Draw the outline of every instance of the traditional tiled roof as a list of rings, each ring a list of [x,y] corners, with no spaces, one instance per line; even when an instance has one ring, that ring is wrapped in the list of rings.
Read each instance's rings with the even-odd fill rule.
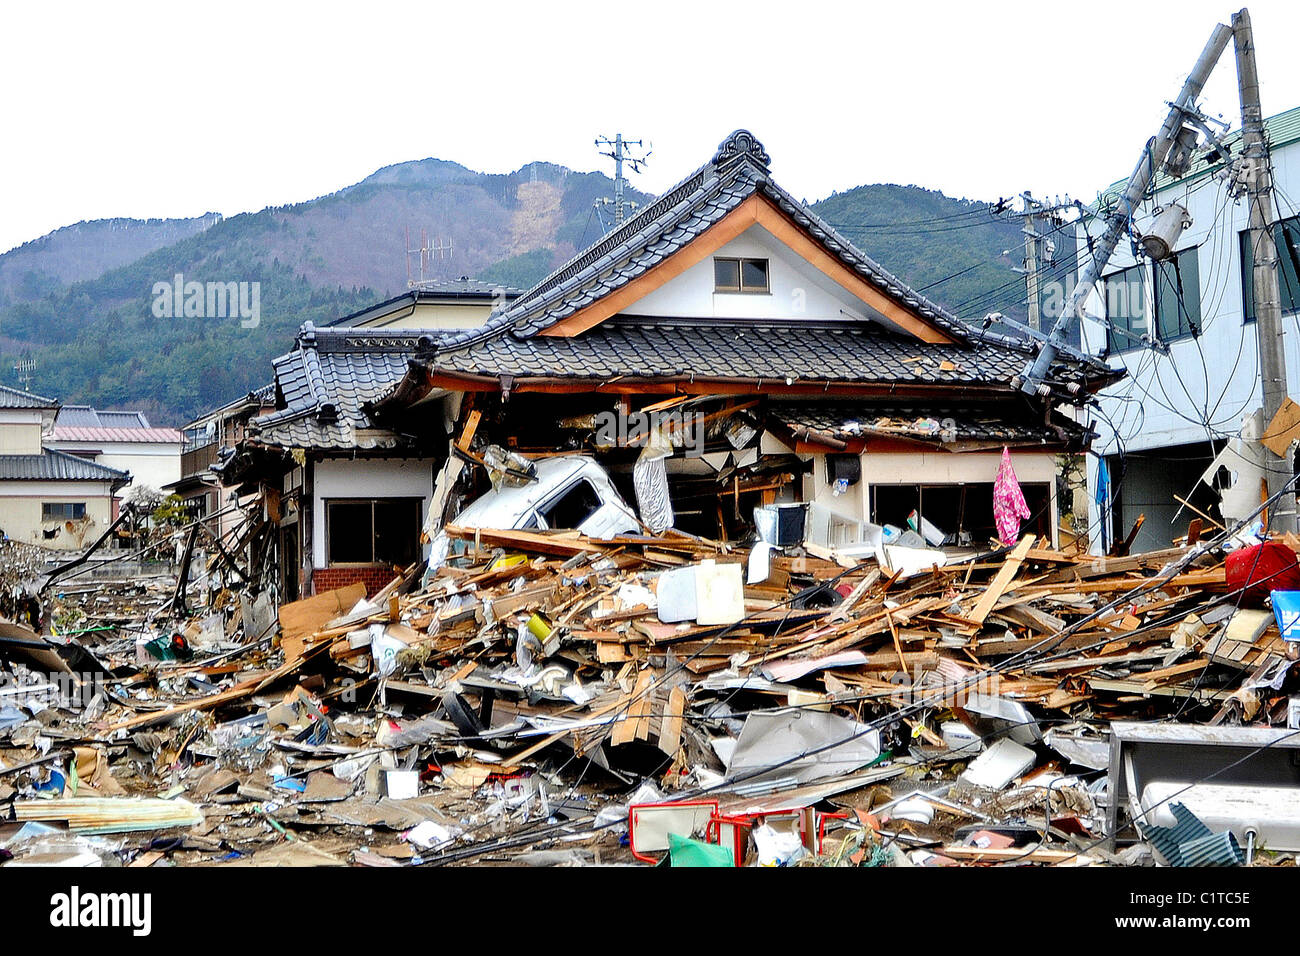
[[[0,480],[43,480],[108,481],[116,485],[124,484],[130,480],[130,473],[109,467],[63,452],[48,449],[40,454],[26,455],[0,455]]]
[[[0,408],[56,408],[60,404],[56,400],[6,386],[0,385]]]
[[[71,427],[55,424],[50,435],[50,440],[57,442],[134,443],[179,444],[185,441],[180,430],[165,428]]]
[[[486,340],[473,347],[439,354],[431,361],[439,371],[465,374],[581,378],[692,376],[699,379],[755,379],[853,383],[1006,384],[1023,368],[1025,353],[995,345],[961,346],[931,346],[871,323],[778,320],[744,323],[619,316],[574,337],[536,336],[526,338],[504,335]]]
[[[426,356],[434,369],[462,369],[468,365],[488,366],[483,350],[494,360],[529,361],[537,354],[554,354],[558,347],[537,342],[538,333],[571,316],[641,276],[696,239],[755,194],[768,198],[828,253],[902,307],[945,333],[958,345],[979,350],[980,356],[967,356],[966,364],[989,365],[998,349],[1004,353],[996,364],[1010,368],[1012,355],[1018,365],[1007,379],[1020,372],[1036,348],[1026,339],[976,329],[933,301],[908,287],[771,179],[766,151],[750,133],[741,129],[727,138],[711,160],[646,207],[641,212],[551,274],[481,326],[439,337],[436,356]],[[573,337],[574,355],[589,348],[599,352],[605,343],[589,331]],[[1078,378],[1080,367],[1073,359],[1062,359],[1053,367],[1056,378]],[[1111,371],[1099,363],[1088,367],[1091,377],[1110,375]],[[900,338],[929,353],[939,351],[900,334]],[[726,356],[706,361],[707,368],[719,366]],[[867,323],[874,332],[888,327],[883,323]],[[600,367],[599,355],[581,360]]]
[[[1036,347],[1027,340],[975,329],[897,279],[770,179],[767,153],[751,134],[739,130],[724,141],[713,159],[614,231],[564,265],[478,328],[429,331],[302,327],[293,351],[274,361],[277,410],[250,423],[251,439],[265,445],[335,449],[395,447],[403,439],[373,422],[365,409],[387,396],[393,409],[405,404],[402,382],[416,395],[416,380],[426,372],[417,365],[405,379],[413,357],[435,373],[500,377],[708,379],[860,385],[979,388],[1007,392]],[[927,344],[884,321],[838,321],[657,318],[619,314],[568,338],[538,334],[642,275],[705,232],[751,196],[764,195],[824,250],[897,304],[948,335],[953,344]],[[1084,366],[1067,359],[1053,367],[1064,378],[1112,376],[1106,365]]]
[[[409,359],[420,345],[423,332],[317,328],[307,322],[299,332],[294,350],[274,360],[277,410],[250,421],[251,435],[260,443],[291,447],[318,448],[377,448],[394,446],[400,442],[396,435],[373,428],[361,406],[385,394],[405,375]]]
[[[89,405],[63,405],[59,411],[55,422],[56,426],[99,428],[151,428],[150,423],[143,412],[135,411],[111,410],[100,411]]]

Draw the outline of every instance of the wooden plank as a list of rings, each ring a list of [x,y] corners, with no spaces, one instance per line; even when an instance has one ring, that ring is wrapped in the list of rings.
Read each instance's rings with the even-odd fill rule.
[[[1150,689],[1169,683],[1179,682],[1195,673],[1203,672],[1209,663],[1202,659],[1192,661],[1186,662],[1146,673],[1134,675],[1135,677],[1143,680],[1146,687]]]
[[[466,528],[448,524],[444,529],[449,537],[477,541],[492,547],[514,548],[525,551],[564,557],[572,557],[582,553],[601,552],[607,550],[602,545],[586,538],[514,530],[510,531],[487,529]]]
[[[686,702],[686,696],[681,687],[675,687],[670,691],[668,702],[659,736],[659,749],[670,756],[675,755],[679,749]]]
[[[1300,438],[1300,405],[1287,396],[1259,439],[1262,444],[1280,458],[1285,458],[1291,442]]]
[[[482,416],[481,410],[475,409],[468,414],[465,426],[456,443],[457,449],[469,454],[471,445]]]
[[[1003,565],[976,604],[968,619],[976,625],[982,625],[996,603],[1008,588],[1024,563],[1026,556],[1033,546],[1035,539],[1035,535],[1029,534],[1024,536],[1016,547],[1006,559]]]
[[[305,642],[331,620],[347,613],[366,596],[366,587],[362,582],[356,583],[284,605],[279,608],[279,619],[286,656],[300,656]]]

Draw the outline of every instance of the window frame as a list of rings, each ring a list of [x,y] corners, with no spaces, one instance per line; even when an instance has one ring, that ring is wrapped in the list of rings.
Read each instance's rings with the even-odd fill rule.
[[[376,498],[335,498],[321,499],[324,512],[325,555],[327,567],[362,567],[387,566],[390,562],[378,559],[375,554],[377,539],[375,515],[376,505],[402,502],[414,504],[414,559],[419,560],[419,530],[424,511],[424,498],[420,496],[399,495]],[[334,560],[332,552],[334,519],[332,513],[334,505],[368,505],[370,513],[370,559],[358,561]]]
[[[1115,321],[1117,316],[1113,315],[1110,288],[1110,283],[1114,280],[1129,282],[1125,277],[1134,272],[1141,281],[1138,286],[1143,318],[1146,324],[1145,336],[1154,336],[1151,311],[1147,305],[1147,286],[1148,282],[1144,263],[1137,264],[1116,270],[1102,277],[1102,288],[1103,308],[1106,320],[1106,331],[1107,351],[1111,354],[1124,352],[1143,347],[1143,336],[1134,336],[1132,326],[1133,314],[1123,317],[1128,324],[1121,330],[1116,328]],[[1123,335],[1123,341],[1118,337]]]
[[[1292,244],[1297,250],[1297,258],[1300,258],[1300,214],[1273,223],[1275,245],[1278,258],[1281,313],[1285,316],[1300,313],[1300,262],[1292,262],[1285,239],[1288,232],[1292,237]],[[1241,273],[1240,282],[1242,301],[1243,324],[1251,324],[1255,322],[1253,294],[1253,252],[1250,248],[1250,229],[1239,230],[1238,260]],[[1297,278],[1293,286],[1288,279],[1287,262],[1291,262]]]
[[[1164,344],[1190,337],[1199,337],[1203,329],[1203,316],[1201,308],[1199,261],[1199,245],[1179,250],[1168,260],[1152,263],[1152,322],[1156,339]],[[1162,288],[1169,285],[1176,304],[1176,332],[1166,332]],[[1190,295],[1195,297],[1195,317],[1184,306],[1188,304]],[[1179,283],[1182,287],[1183,295],[1180,301],[1176,294]],[[1186,261],[1196,264],[1193,269],[1187,268]]]
[[[532,509],[545,530],[577,530],[577,527],[571,529],[566,527],[553,524],[550,517],[550,512],[571,495],[580,491],[584,486],[595,502],[595,506],[582,520],[579,525],[584,524],[600,511],[605,503],[594,483],[585,476],[579,475],[578,480],[564,486],[559,492],[552,495],[544,502],[539,504]]]
[[[714,264],[715,294],[732,294],[771,295],[770,258],[750,256],[739,257],[733,256],[717,256],[713,258]],[[766,283],[761,287],[750,286],[746,284],[744,275],[745,269],[745,264],[750,262],[757,262],[762,263]],[[721,262],[736,262],[737,278],[737,287],[719,285],[718,281],[717,266]]]
[[[42,501],[41,505],[42,513],[41,522],[56,521],[79,520],[85,517],[87,512],[87,502],[56,502]],[[59,513],[51,513],[54,508],[59,509]],[[64,509],[70,509],[65,514]]]

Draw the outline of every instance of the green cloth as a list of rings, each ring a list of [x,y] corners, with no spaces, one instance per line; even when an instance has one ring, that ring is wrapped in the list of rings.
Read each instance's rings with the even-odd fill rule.
[[[733,867],[733,854],[729,848],[684,837],[669,833],[671,865],[675,867]]]

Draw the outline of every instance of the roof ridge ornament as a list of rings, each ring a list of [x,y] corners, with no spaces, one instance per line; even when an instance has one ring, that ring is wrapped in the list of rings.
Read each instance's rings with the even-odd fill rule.
[[[720,145],[712,161],[719,169],[728,168],[743,160],[747,159],[768,172],[770,157],[760,141],[750,132],[744,129],[736,129]]]

